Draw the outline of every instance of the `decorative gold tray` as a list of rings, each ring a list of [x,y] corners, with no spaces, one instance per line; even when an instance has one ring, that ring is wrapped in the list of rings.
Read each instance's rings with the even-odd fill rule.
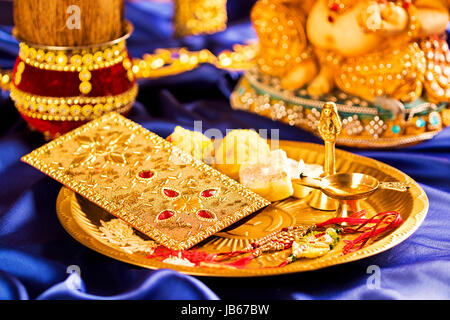
[[[57,200],[57,211],[59,219],[66,230],[77,240],[84,245],[98,252],[118,260],[150,269],[169,268],[187,274],[200,276],[243,277],[263,276],[283,274],[313,270],[357,260],[374,255],[394,247],[409,237],[422,223],[428,210],[428,199],[422,188],[410,177],[398,170],[381,162],[336,149],[336,172],[358,172],[374,176],[381,181],[402,181],[410,184],[411,188],[405,193],[380,191],[361,203],[361,207],[367,211],[369,216],[379,212],[395,210],[400,213],[405,222],[398,228],[375,242],[355,252],[342,256],[343,240],[336,248],[326,255],[315,259],[302,259],[283,267],[277,267],[289,254],[289,250],[264,255],[256,259],[243,269],[210,267],[190,267],[164,263],[156,259],[148,259],[145,253],[137,253],[129,254],[118,246],[109,242],[103,238],[99,229],[100,221],[108,221],[113,217],[105,211],[65,187],[62,188]],[[306,204],[306,199],[300,200],[292,198],[275,203],[200,243],[196,248],[210,253],[241,250],[254,240],[284,227],[302,223],[317,223],[333,217],[333,213],[314,210]],[[286,151],[289,158],[302,159],[307,163],[324,164],[324,146],[314,144],[288,141],[280,141],[279,147]]]

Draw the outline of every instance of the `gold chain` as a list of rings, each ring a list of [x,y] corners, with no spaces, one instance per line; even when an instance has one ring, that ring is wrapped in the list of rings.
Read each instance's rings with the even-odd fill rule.
[[[216,56],[210,51],[206,49],[198,51],[190,51],[184,48],[170,49],[158,49],[152,54],[148,54],[144,55],[143,59],[134,59],[132,70],[134,74],[138,79],[147,78],[161,77],[179,74],[196,68],[203,63],[211,64],[220,69],[235,70],[245,70],[250,68],[257,52],[257,44],[249,44],[247,45],[235,45],[232,51],[227,50],[222,52]]]

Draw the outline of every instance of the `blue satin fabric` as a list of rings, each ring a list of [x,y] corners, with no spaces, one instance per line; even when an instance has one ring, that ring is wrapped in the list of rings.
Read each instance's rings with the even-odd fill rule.
[[[19,158],[45,143],[39,133],[29,131],[7,95],[3,92],[0,104],[0,299],[258,299],[450,299],[450,162],[450,129],[445,130],[434,139],[417,146],[391,151],[350,150],[357,153],[380,160],[402,170],[421,184],[430,199],[430,209],[426,220],[413,236],[391,250],[363,260],[312,272],[256,279],[195,278],[169,270],[149,271],[113,260],[84,247],[65,232],[56,217],[55,202],[61,185],[30,167],[19,162]],[[251,114],[230,109],[228,98],[239,75],[205,65],[198,69],[178,76],[141,82],[139,99],[130,115],[131,119],[166,138],[177,124],[192,129],[195,120],[202,120],[203,129],[218,128],[223,131],[234,128],[279,129],[281,139],[315,142],[320,142],[309,133]],[[182,39],[171,39],[172,26],[170,22],[172,13],[170,5],[136,1],[127,5],[127,17],[134,23],[136,30],[129,42],[130,53],[136,57],[159,47],[187,46],[191,49],[208,48],[216,52],[255,36],[247,17],[252,1],[235,0],[228,3],[230,19],[229,30],[215,35]],[[0,31],[0,65],[5,68],[11,67],[17,52],[17,42],[10,35],[11,27],[2,27]],[[374,289],[367,285],[370,280],[367,268],[372,265],[380,266],[380,288]],[[66,273],[78,265],[80,273]]]

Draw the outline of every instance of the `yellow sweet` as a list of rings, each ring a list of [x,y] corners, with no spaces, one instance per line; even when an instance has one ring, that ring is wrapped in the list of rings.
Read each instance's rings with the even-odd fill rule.
[[[242,164],[248,162],[258,162],[258,160],[266,157],[270,152],[270,148],[266,140],[260,137],[259,134],[252,130],[233,130],[225,137],[216,152],[215,159],[215,168],[235,180],[239,180],[239,171]]]
[[[285,152],[281,150],[275,150],[257,162],[249,162],[242,165],[240,169],[240,182],[255,192],[272,202],[282,200],[292,196],[294,192],[289,171],[288,159]]]
[[[210,163],[213,156],[213,152],[214,150],[212,141],[200,132],[196,132],[187,130],[178,125],[168,139],[171,142],[176,146],[185,152],[191,154],[195,158]]]

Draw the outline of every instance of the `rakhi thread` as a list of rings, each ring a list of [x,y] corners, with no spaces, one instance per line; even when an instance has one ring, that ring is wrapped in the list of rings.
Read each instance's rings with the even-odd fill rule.
[[[394,211],[390,211],[379,213],[370,218],[363,218],[366,214],[365,209],[345,218],[333,218],[315,225],[305,226],[288,227],[272,233],[256,241],[243,250],[211,254],[193,249],[194,250],[175,251],[162,247],[157,248],[148,258],[157,258],[163,260],[174,257],[188,261],[192,263],[196,266],[209,265],[215,264],[226,267],[245,268],[251,261],[260,256],[265,252],[272,251],[279,251],[292,248],[292,245],[297,238],[304,236],[311,231],[325,228],[331,226],[338,226],[342,234],[351,234],[360,233],[362,234],[353,240],[344,240],[345,244],[342,254],[345,255],[363,248],[369,241],[384,233],[394,229],[404,222],[400,214]],[[297,259],[292,255],[275,268],[282,267],[294,262]],[[244,254],[251,254],[247,256],[232,262],[224,262],[230,259],[237,257]],[[318,233],[315,237],[320,237],[324,233]]]
[[[315,225],[319,228],[331,225],[338,225],[342,226],[343,223],[357,227],[343,227],[342,230],[344,234],[353,234],[363,232],[360,236],[353,240],[344,240],[345,244],[343,251],[343,255],[356,251],[364,247],[367,243],[367,242],[381,234],[396,228],[403,223],[403,219],[399,213],[394,211],[390,211],[379,213],[369,219],[359,218],[367,213],[364,210],[346,218],[333,218],[322,223]]]

